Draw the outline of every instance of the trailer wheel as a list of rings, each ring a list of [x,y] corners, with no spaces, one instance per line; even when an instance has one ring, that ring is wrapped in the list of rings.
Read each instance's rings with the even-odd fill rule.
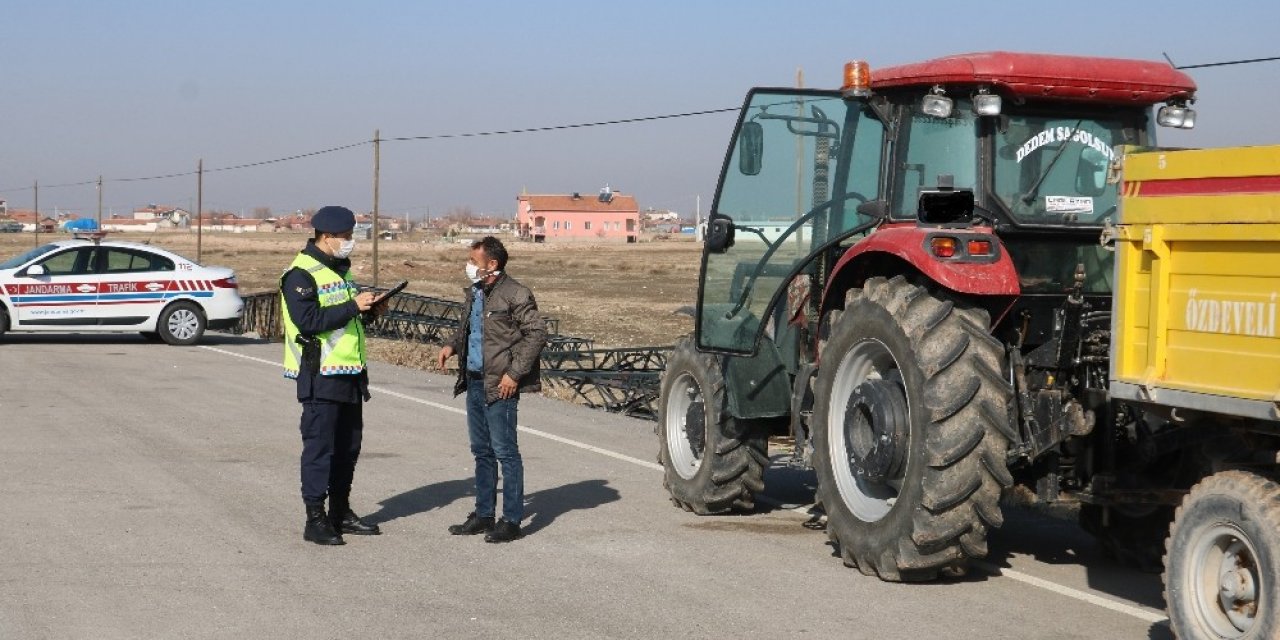
[[[747,511],[754,507],[754,494],[764,490],[763,471],[768,464],[767,449],[768,432],[763,421],[736,419],[727,414],[725,382],[717,357],[697,351],[690,335],[677,340],[662,376],[658,428],[660,447],[659,460],[664,468],[664,484],[676,505],[701,515],[723,513],[733,510]]]
[[[1247,471],[1231,470],[1212,475],[1197,484],[1183,500],[1177,511],[1166,545],[1164,584],[1172,629],[1179,638],[1228,638],[1253,639],[1274,638],[1280,635],[1280,597],[1277,586],[1280,575],[1280,483]]]
[[[812,427],[819,499],[827,511],[827,533],[846,565],[890,581],[930,580],[943,571],[962,571],[968,558],[985,557],[987,531],[1003,523],[999,503],[1002,489],[1013,484],[1005,459],[1009,439],[1013,436],[1009,409],[1013,387],[1002,374],[1002,346],[989,334],[987,313],[935,295],[899,276],[891,280],[872,278],[863,289],[850,291],[842,314],[833,315],[816,382]]]

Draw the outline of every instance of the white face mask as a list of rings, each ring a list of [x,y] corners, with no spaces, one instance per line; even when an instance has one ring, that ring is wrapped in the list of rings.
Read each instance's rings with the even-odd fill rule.
[[[478,283],[483,279],[489,276],[500,274],[500,271],[486,272],[482,275],[483,270],[475,265],[468,262],[466,265],[466,274],[468,278],[473,284]]]
[[[355,243],[355,239],[351,239],[347,240],[341,240],[339,248],[334,251],[334,257],[342,259],[350,256],[354,249]]]

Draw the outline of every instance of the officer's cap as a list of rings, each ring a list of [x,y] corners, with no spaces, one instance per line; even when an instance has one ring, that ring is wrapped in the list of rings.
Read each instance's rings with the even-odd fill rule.
[[[355,217],[352,211],[344,207],[331,205],[322,207],[313,216],[311,222],[312,226],[316,231],[331,234],[339,234],[348,232],[353,230],[355,223]]]

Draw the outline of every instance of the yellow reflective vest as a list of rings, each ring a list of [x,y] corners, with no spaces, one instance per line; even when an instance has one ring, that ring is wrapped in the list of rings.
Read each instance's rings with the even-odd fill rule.
[[[357,314],[340,329],[315,334],[321,345],[320,374],[325,376],[359,374],[366,369],[366,349],[364,332],[360,318]],[[357,292],[348,273],[346,278],[305,253],[300,252],[285,273],[295,268],[300,268],[311,274],[316,283],[320,307],[340,306],[354,299]],[[285,377],[297,378],[302,360],[302,346],[295,341],[301,332],[292,320],[282,292],[281,303],[285,347],[283,364]]]

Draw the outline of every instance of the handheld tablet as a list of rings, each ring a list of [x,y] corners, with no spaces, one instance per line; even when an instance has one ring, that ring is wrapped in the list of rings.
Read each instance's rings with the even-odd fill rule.
[[[375,306],[385,301],[391,297],[399,293],[406,288],[408,282],[407,280],[403,280],[395,286],[384,292],[376,298],[373,304]]]

